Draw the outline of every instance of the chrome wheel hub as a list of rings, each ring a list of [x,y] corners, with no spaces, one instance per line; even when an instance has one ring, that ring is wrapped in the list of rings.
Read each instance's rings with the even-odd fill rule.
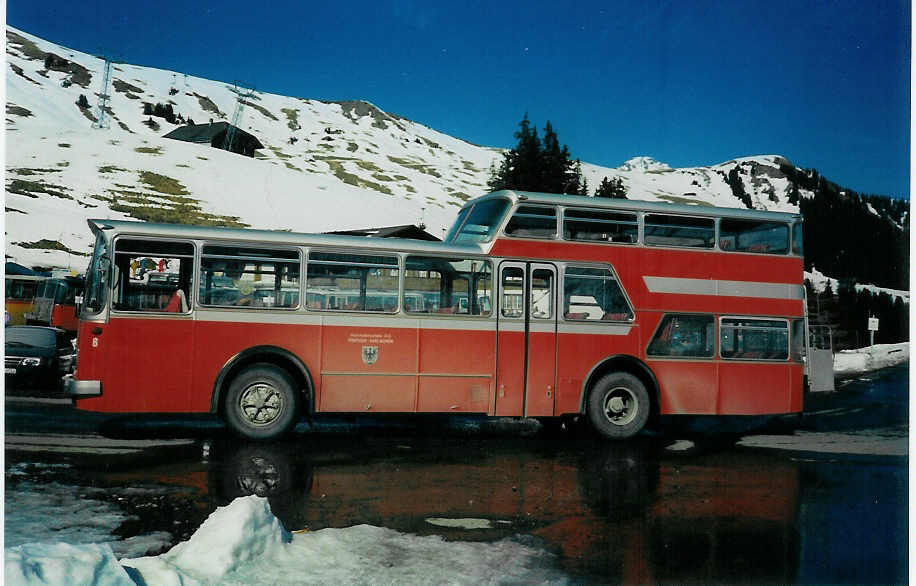
[[[625,387],[615,387],[608,392],[605,396],[604,403],[604,414],[607,420],[614,425],[623,426],[628,424],[636,418],[638,411],[638,406],[635,394],[629,389]]]
[[[247,423],[257,426],[263,426],[268,425],[277,419],[283,409],[283,395],[274,387],[267,383],[260,382],[251,385],[242,392],[239,399],[240,411]]]

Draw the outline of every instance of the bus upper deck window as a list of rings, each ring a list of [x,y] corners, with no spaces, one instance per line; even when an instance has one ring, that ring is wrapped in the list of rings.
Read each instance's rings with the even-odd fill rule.
[[[650,245],[684,247],[707,248],[713,248],[715,241],[715,222],[713,218],[683,216],[660,214],[646,214],[645,219],[645,242]]]
[[[638,221],[635,213],[600,210],[588,210],[568,209],[564,212],[563,230],[565,240],[609,242],[631,244],[636,243],[638,238]]]
[[[720,223],[719,240],[720,249],[728,251],[773,254],[787,254],[789,249],[789,233],[787,224],[778,222],[723,218]]]
[[[799,256],[803,256],[803,222],[797,222],[793,225],[792,234],[792,253]]]
[[[478,202],[467,212],[462,212],[459,216],[455,225],[445,240],[460,243],[486,242],[492,239],[500,225],[510,202],[501,198],[499,199],[490,199]],[[462,219],[466,217],[462,224]]]
[[[540,238],[555,238],[557,233],[557,216],[555,208],[542,206],[520,205],[509,222],[505,230],[506,235],[519,237]]]

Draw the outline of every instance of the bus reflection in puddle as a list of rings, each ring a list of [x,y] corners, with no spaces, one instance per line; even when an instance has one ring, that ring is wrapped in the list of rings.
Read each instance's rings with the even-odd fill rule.
[[[438,534],[449,540],[495,540],[519,534],[532,535],[557,556],[564,569],[575,577],[628,582],[791,582],[798,573],[799,544],[795,526],[798,512],[799,464],[754,453],[729,451],[708,454],[672,455],[655,444],[642,442],[596,446],[572,445],[560,449],[510,442],[493,443],[452,439],[425,445],[412,442],[356,455],[351,451],[306,449],[296,444],[215,444],[209,474],[210,494],[224,502],[250,493],[269,497],[272,511],[291,530],[372,524],[420,535]]]

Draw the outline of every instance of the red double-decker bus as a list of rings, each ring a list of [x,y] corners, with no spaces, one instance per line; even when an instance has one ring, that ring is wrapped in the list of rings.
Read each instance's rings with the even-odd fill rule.
[[[66,387],[82,408],[106,412],[214,412],[243,437],[270,438],[288,431],[300,415],[327,413],[467,413],[519,417],[555,417],[584,414],[601,434],[613,439],[631,437],[657,415],[768,415],[801,411],[808,349],[800,216],[794,214],[503,191],[468,201],[442,243],[389,239],[90,220],[97,244],[89,267],[78,341],[81,361]]]

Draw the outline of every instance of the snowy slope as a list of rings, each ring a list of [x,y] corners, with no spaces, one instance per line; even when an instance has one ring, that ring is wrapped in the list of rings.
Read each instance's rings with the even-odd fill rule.
[[[826,276],[814,267],[812,267],[812,271],[804,271],[804,278],[810,282],[814,291],[818,293],[823,293],[829,285],[833,292],[838,292],[840,285],[839,280],[831,277]],[[854,285],[856,291],[861,291],[866,290],[874,295],[878,295],[884,293],[895,299],[899,296],[904,303],[909,303],[910,297],[909,291],[880,287],[874,285],[858,283]]]
[[[161,138],[179,125],[143,114],[144,103],[171,105],[175,113],[196,123],[234,119],[239,99],[233,85],[153,68],[114,63],[110,71],[108,129],[93,129],[104,72],[104,61],[7,27],[7,64],[6,255],[21,264],[83,269],[90,243],[85,221],[89,217],[151,219],[164,216],[182,222],[238,223],[260,228],[310,232],[423,222],[431,233],[441,236],[465,200],[485,193],[489,166],[501,156],[501,150],[473,145],[381,110],[366,102],[331,103],[259,92],[244,99],[238,125],[265,144],[254,159],[204,146]],[[738,207],[745,205],[733,195],[725,177],[735,168],[755,208],[796,211],[788,201],[788,182],[779,170],[781,156],[759,156],[730,161],[709,167],[673,169],[648,157],[636,157],[615,169],[583,164],[583,173],[594,190],[604,177],[622,177],[632,199]],[[76,104],[82,94],[92,107],[81,109]],[[54,54],[57,63],[45,69],[47,54]]]

